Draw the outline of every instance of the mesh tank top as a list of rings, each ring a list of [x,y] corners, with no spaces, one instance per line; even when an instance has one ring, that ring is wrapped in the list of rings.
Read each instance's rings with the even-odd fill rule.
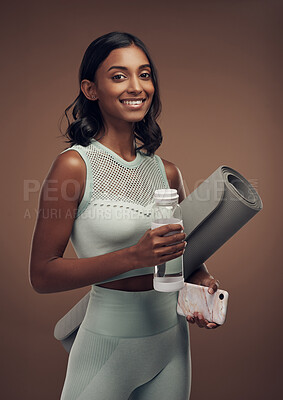
[[[93,138],[89,146],[74,145],[64,151],[73,150],[78,152],[86,164],[86,181],[84,194],[76,214],[70,239],[78,258],[87,258],[104,254],[135,245],[143,235],[151,226],[151,209],[153,202],[153,197],[155,189],[169,188],[169,185],[162,160],[158,155],[147,156],[144,152],[136,149],[136,158],[132,161],[126,161],[116,153]],[[99,284],[129,277],[154,273],[154,267],[145,267],[127,272],[94,284]]]

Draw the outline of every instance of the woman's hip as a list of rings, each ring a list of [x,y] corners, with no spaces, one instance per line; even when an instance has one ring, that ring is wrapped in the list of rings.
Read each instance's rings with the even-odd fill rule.
[[[180,322],[180,316],[176,313],[178,292],[158,292],[154,290],[132,292],[116,290],[93,285],[91,290],[89,303],[82,326],[86,329],[94,333],[118,337],[140,337],[153,335],[171,328]]]

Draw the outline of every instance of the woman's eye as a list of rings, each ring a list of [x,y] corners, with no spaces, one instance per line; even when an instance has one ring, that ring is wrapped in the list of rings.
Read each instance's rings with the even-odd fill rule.
[[[121,74],[118,74],[112,77],[113,80],[120,80],[125,77]]]
[[[126,79],[126,77],[122,74],[117,74],[111,78],[113,79],[111,80],[119,80]],[[151,78],[151,74],[149,72],[145,72],[141,74],[140,77],[144,79],[149,79]]]
[[[151,78],[151,74],[147,72],[145,72],[141,74],[141,77],[144,78]]]

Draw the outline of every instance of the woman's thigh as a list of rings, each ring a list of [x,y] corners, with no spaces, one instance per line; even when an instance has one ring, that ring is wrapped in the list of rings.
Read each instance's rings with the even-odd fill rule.
[[[180,341],[177,346],[175,354],[165,367],[150,381],[138,387],[134,390],[128,400],[160,400],[158,399],[167,400],[189,400],[191,389],[191,357],[189,341],[189,331],[188,334],[188,340],[186,340],[186,334],[185,330],[189,328],[183,325],[183,332],[180,336]]]
[[[179,400],[187,400],[189,396],[183,397],[189,392],[190,380],[190,352],[187,327],[182,322],[174,327],[155,335],[137,338],[119,338],[95,334],[84,329],[80,329],[70,355],[65,383],[62,394],[61,400],[107,400],[111,398],[116,400],[139,399],[154,399],[155,393],[159,398]],[[170,397],[168,393],[172,393],[175,395]]]
[[[115,352],[119,344],[119,338],[108,336],[97,335],[85,329],[81,326],[74,342],[69,356],[65,380],[60,400],[77,400],[81,394],[103,367]]]

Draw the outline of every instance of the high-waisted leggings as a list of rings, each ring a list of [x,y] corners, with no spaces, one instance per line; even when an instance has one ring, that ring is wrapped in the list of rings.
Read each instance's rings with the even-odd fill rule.
[[[176,311],[178,292],[163,293],[153,290],[147,291],[131,292],[109,289],[93,285],[91,292],[90,299],[84,320],[80,327],[70,353],[61,400],[188,400],[190,396],[191,380],[191,361],[189,331],[188,324],[185,317],[178,315]]]

